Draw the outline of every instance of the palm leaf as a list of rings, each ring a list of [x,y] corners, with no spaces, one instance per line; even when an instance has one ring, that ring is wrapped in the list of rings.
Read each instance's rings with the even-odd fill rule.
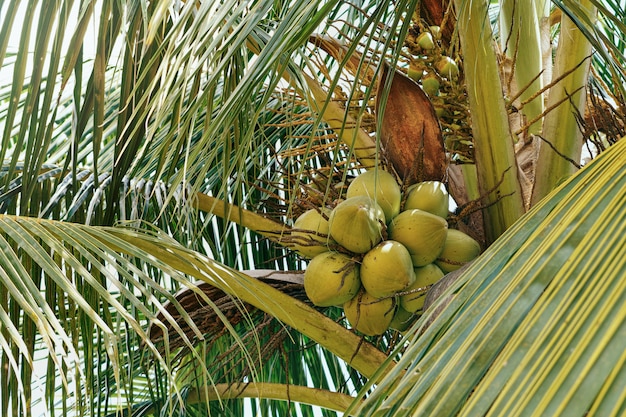
[[[595,14],[591,15],[579,2],[556,0],[554,2],[574,23],[592,45],[597,54],[595,58],[601,70],[602,77],[610,90],[623,100],[626,95],[624,84],[626,77],[626,71],[624,67],[625,58],[624,29],[625,31],[623,5],[610,1],[605,2],[595,1],[590,2],[597,11],[599,24],[595,24]]]
[[[66,382],[77,377],[89,387],[80,393],[95,401],[97,397],[93,391],[101,379],[114,383],[118,392],[125,392],[124,385],[133,379],[124,378],[116,371],[134,362],[133,371],[141,374],[143,368],[134,355],[119,357],[129,348],[131,353],[143,344],[149,348],[166,374],[172,372],[172,360],[159,354],[145,331],[146,323],[155,323],[162,327],[165,353],[169,351],[169,336],[163,323],[180,334],[186,347],[193,353],[188,360],[195,374],[202,369],[194,378],[211,383],[230,366],[215,361],[216,368],[203,364],[204,360],[168,312],[160,306],[159,299],[166,298],[173,304],[187,326],[195,330],[197,338],[204,339],[183,308],[168,290],[167,278],[193,290],[215,310],[225,329],[233,335],[232,343],[241,345],[244,359],[233,371],[244,365],[252,378],[256,378],[263,361],[254,358],[258,339],[251,344],[244,343],[242,334],[202,291],[188,281],[184,274],[203,280],[229,294],[263,310],[329,349],[365,375],[371,375],[388,357],[337,323],[300,302],[254,279],[228,269],[165,238],[123,228],[101,228],[26,218],[2,216],[0,226],[4,239],[3,254],[8,257],[2,265],[14,265],[13,269],[5,268],[5,300],[11,305],[18,305],[23,312],[11,322],[31,316],[37,333],[45,336],[44,345],[49,352],[67,351],[69,363],[83,374],[69,376],[67,368],[57,361],[56,370]],[[63,302],[55,307],[44,300],[37,283],[45,283],[45,291],[61,294]],[[80,330],[58,320],[61,310],[75,309]],[[94,375],[92,367],[95,352],[108,357],[110,365]],[[3,344],[9,346],[24,346],[22,339],[13,332],[3,336]],[[94,329],[102,340],[99,346],[94,345],[92,332],[86,329]],[[31,269],[39,271],[39,275],[25,272],[23,265],[31,265]],[[33,344],[29,350],[20,354],[25,358],[33,357]],[[155,271],[163,284],[144,271]],[[121,334],[113,329],[120,325],[127,329]],[[34,305],[45,306],[41,312],[30,308]],[[164,315],[153,314],[151,304]],[[246,327],[253,330],[257,324],[250,321]],[[20,367],[30,369],[32,361],[28,361]],[[141,341],[127,346],[127,339]],[[248,315],[243,307],[238,306],[244,317]],[[300,375],[300,364],[292,371]],[[179,378],[185,373],[179,368]],[[78,345],[72,338],[78,336]],[[238,377],[231,375],[226,381]]]

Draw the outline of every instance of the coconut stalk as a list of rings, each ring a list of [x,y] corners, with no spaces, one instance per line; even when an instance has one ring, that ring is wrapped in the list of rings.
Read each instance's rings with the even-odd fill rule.
[[[533,189],[531,203],[535,204],[545,196],[561,182],[577,170],[577,163],[581,160],[582,142],[582,133],[579,126],[578,116],[584,114],[584,107],[586,100],[586,88],[591,61],[591,44],[570,18],[563,14],[561,20],[561,27],[554,69],[553,79],[566,76],[549,90],[547,109],[557,106],[547,114],[544,121],[543,134],[544,141],[540,144],[534,188]],[[581,10],[585,10],[590,21],[595,21],[596,10],[591,1],[585,0],[580,3]]]
[[[196,193],[196,197],[194,201],[195,207],[200,210],[213,214],[221,218],[235,223],[268,238],[276,240],[280,238],[284,233],[290,231],[289,227],[281,222],[276,221],[251,211],[229,203],[223,200],[201,193]]]
[[[331,93],[326,91],[316,79],[302,72],[298,74],[306,85],[306,89],[299,83],[288,70],[281,73],[281,77],[287,82],[303,97],[308,98],[310,107],[337,133],[338,138],[350,148],[359,162],[366,168],[373,168],[379,166],[380,162],[376,156],[377,148],[375,140],[368,135],[366,131],[360,128],[358,121],[352,117],[336,102],[331,99]],[[316,43],[325,45],[322,49],[331,49],[336,58],[344,56],[345,51],[337,44],[328,39],[317,38],[313,36],[311,40]],[[256,40],[250,38],[246,46],[256,55],[260,55],[262,48]],[[348,67],[354,69],[358,68],[358,63],[349,60]],[[372,76],[371,68],[365,67],[364,71],[366,75]]]
[[[375,140],[370,137],[365,130],[361,129],[358,122],[353,118],[336,102],[330,99],[330,93],[324,90],[316,80],[309,76],[303,73],[302,78],[307,82],[309,102],[313,110],[320,114],[322,119],[336,132],[339,139],[349,146],[352,151],[363,167],[368,168],[373,168],[381,164],[376,155],[377,149]],[[301,89],[300,94],[305,94]]]
[[[479,190],[488,206],[484,211],[486,242],[491,243],[519,218],[524,212],[523,200],[518,176],[518,169],[514,153],[513,140],[509,125],[508,115],[505,106],[497,59],[492,42],[492,32],[488,17],[488,1],[476,1],[456,0],[455,5],[457,10],[459,35],[464,56],[464,66],[472,123]]]
[[[541,130],[541,120],[539,116],[544,112],[544,101],[543,94],[537,94],[543,86],[543,80],[540,75],[543,69],[542,60],[542,45],[541,22],[544,17],[543,13],[544,9],[541,5],[545,4],[545,1],[540,1],[535,4],[529,1],[505,0],[501,3],[500,20],[500,37],[503,49],[514,64],[512,69],[516,84],[516,90],[510,93],[515,94],[519,92],[519,98],[522,103],[532,98],[521,110],[527,120],[537,120],[528,127],[528,132],[532,134],[539,134]]]

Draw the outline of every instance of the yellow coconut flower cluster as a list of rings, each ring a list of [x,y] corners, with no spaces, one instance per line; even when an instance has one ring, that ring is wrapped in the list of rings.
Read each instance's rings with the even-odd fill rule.
[[[365,335],[380,335],[390,327],[404,331],[421,312],[427,289],[447,273],[459,268],[480,254],[480,246],[475,240],[460,231],[448,228],[447,220],[449,196],[444,185],[434,180],[415,184],[406,190],[404,198],[395,177],[386,171],[370,170],[356,177],[349,185],[346,198],[333,209],[308,210],[295,221],[293,235],[299,243],[293,246],[301,255],[311,258],[304,276],[304,285],[308,298],[317,306],[342,306],[351,326]]]

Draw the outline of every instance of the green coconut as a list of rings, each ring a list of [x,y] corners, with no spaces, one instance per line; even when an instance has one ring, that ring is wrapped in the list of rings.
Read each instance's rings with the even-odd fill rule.
[[[441,39],[441,28],[438,26],[430,26],[429,29],[430,33],[432,34],[433,38],[438,40]]]
[[[412,185],[407,189],[404,210],[415,209],[419,209],[439,216],[445,219],[448,215],[449,209],[449,195],[444,184],[438,181],[426,181]]]
[[[447,56],[442,56],[440,60],[435,64],[437,71],[442,77],[449,79],[456,79],[459,74],[459,69],[457,65],[453,59]]]
[[[368,197],[364,196],[355,196],[347,199],[336,206],[332,211],[329,220],[329,228],[331,237],[339,244],[349,251],[356,253],[366,253],[382,240],[382,235],[385,222],[385,216],[383,211],[378,204]]]
[[[317,306],[325,307],[332,306],[340,306],[349,300],[355,297],[361,286],[359,276],[359,267],[350,257],[336,252],[324,252],[311,260],[304,274],[304,288],[308,298]]]
[[[398,304],[396,311],[392,320],[389,326],[391,328],[397,330],[401,332],[405,332],[414,323],[418,316],[411,312],[407,311]]]
[[[480,253],[480,246],[478,242],[466,234],[456,229],[449,229],[446,240],[442,251],[438,256],[436,263],[443,271],[447,273],[458,269],[466,263],[476,258]]]
[[[370,336],[380,335],[388,329],[395,313],[395,303],[394,298],[377,299],[362,289],[354,298],[346,302],[343,307],[346,318],[352,327],[363,334]]]
[[[420,80],[424,73],[424,70],[420,68],[414,66],[410,66],[407,72],[408,77],[417,82]]]
[[[399,296],[399,304],[407,311],[414,313],[423,308],[427,293],[428,288],[444,277],[444,274],[440,268],[434,264],[429,264],[425,266],[415,268],[414,271],[416,278],[413,284],[405,290],[405,294]]]
[[[362,285],[369,294],[378,298],[389,297],[405,289],[413,283],[415,279],[414,270],[410,253],[401,243],[391,240],[387,240],[382,242],[368,252],[363,258],[361,265],[360,272]]]
[[[440,83],[436,75],[431,73],[428,73],[421,78],[422,88],[430,97],[434,97],[439,95]]]
[[[435,46],[434,40],[432,34],[428,32],[422,32],[417,38],[416,40],[418,44],[422,49],[429,50],[433,49]]]
[[[321,253],[329,251],[328,245],[334,242],[329,237],[329,223],[322,213],[315,209],[310,209],[298,217],[294,223],[291,235],[294,242],[293,249],[302,255],[308,258],[312,258]],[[323,209],[323,213],[327,216],[331,215],[329,209]]]
[[[382,209],[387,220],[389,220],[396,216],[400,211],[401,197],[401,189],[394,176],[387,171],[379,170],[369,170],[356,177],[350,184],[346,193],[347,198],[358,196],[367,196],[376,202]]]
[[[404,245],[408,250],[411,256],[414,267],[424,266],[435,261],[441,252],[445,243],[448,230],[448,225],[445,219],[431,213],[417,209],[410,209],[402,212],[392,220],[389,226],[389,238],[396,241]]]

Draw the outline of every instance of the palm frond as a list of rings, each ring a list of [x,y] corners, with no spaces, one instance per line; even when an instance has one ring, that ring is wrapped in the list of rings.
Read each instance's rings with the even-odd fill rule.
[[[553,3],[572,20],[592,45],[595,52],[594,58],[601,71],[601,75],[609,90],[615,92],[622,102],[626,96],[625,83],[626,85],[626,72],[624,64],[626,60],[624,35],[626,28],[624,22],[624,5],[618,1],[592,1],[593,6],[597,11],[597,24],[594,18],[590,19],[589,11],[582,7],[579,2],[556,0]]]
[[[184,368],[202,383],[233,382],[246,374],[254,381],[263,374],[264,357],[273,354],[272,346],[279,347],[283,340],[299,340],[292,335],[280,336],[284,325],[274,323],[275,331],[266,332],[263,341],[255,330],[260,325],[238,300],[254,305],[325,347],[365,375],[370,374],[386,360],[386,355],[339,324],[298,301],[248,276],[231,271],[209,259],[183,248],[171,239],[125,228],[103,228],[27,218],[2,216],[0,226],[3,236],[4,275],[5,307],[18,306],[21,313],[10,319],[14,323],[28,319],[33,320],[32,336],[43,337],[43,344],[68,390],[69,380],[85,386],[78,391],[97,405],[98,387],[114,385],[114,392],[124,393],[134,374],[145,372],[145,360],[139,360],[140,351],[149,355],[166,375],[172,373],[176,362],[178,379],[186,380]],[[189,313],[170,292],[174,282],[189,289],[216,313],[215,318],[223,323],[221,334],[232,335],[229,341],[216,337],[195,347],[182,328],[183,323],[199,341],[205,340]],[[235,308],[244,319],[239,330],[227,315],[230,310],[221,310],[206,292],[190,282],[186,275],[205,281],[231,295]],[[31,347],[22,353],[19,370],[31,370],[34,344],[25,343],[15,332],[3,336],[3,345]],[[181,363],[161,354],[181,344],[174,339],[182,337],[182,344],[190,352]],[[161,329],[160,346],[156,346],[146,331],[146,322]],[[108,357],[106,368],[94,372],[92,365],[98,356]],[[303,384],[301,368],[305,363],[295,360],[293,372],[298,382]],[[168,300],[180,317],[174,321],[171,312],[162,307],[162,299]],[[240,347],[241,355],[232,356],[224,353],[224,345]],[[215,354],[215,343],[225,362],[206,359],[204,354]],[[52,352],[67,352],[66,367]],[[65,310],[72,313],[68,322],[60,322]],[[130,374],[122,375],[118,371],[131,364]],[[272,380],[281,373],[269,367]],[[71,376],[67,369],[78,369],[82,372]],[[93,331],[98,335],[99,345],[94,344]],[[55,296],[59,300],[51,305],[48,298]],[[320,364],[309,360],[307,366]],[[42,306],[42,312],[30,307]],[[319,318],[311,323],[311,315]]]
[[[138,266],[124,257],[103,250],[95,237],[73,232],[69,224],[42,223],[24,218],[2,216],[2,280],[3,308],[11,311],[11,323],[23,328],[21,335],[3,334],[3,345],[12,347],[6,351],[19,355],[19,370],[15,369],[3,379],[3,391],[8,394],[4,399],[24,397],[30,403],[32,393],[28,389],[19,393],[6,387],[15,385],[18,374],[22,380],[31,380],[32,372],[39,372],[34,360],[41,361],[41,350],[35,358],[35,349],[45,348],[43,356],[48,363],[48,379],[57,375],[59,387],[64,396],[78,388],[76,401],[87,397],[90,409],[99,402],[97,391],[108,378],[120,383],[124,379],[119,371],[129,364],[126,352],[130,345],[138,346],[138,340],[148,340],[141,321],[154,317],[146,303],[157,295],[171,298],[169,291],[151,278]],[[108,358],[103,367],[93,367],[94,363],[102,362],[102,357]],[[20,352],[13,349],[19,346],[27,346],[29,350]],[[119,274],[110,269],[114,264],[119,268]],[[27,412],[17,408],[11,412]]]

